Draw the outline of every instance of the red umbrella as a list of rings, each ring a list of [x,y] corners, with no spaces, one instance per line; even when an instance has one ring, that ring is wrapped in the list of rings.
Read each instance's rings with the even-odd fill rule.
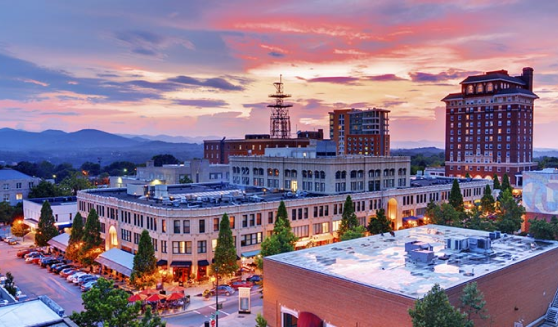
[[[141,301],[145,300],[147,297],[147,295],[139,293],[134,295],[133,295],[128,298],[128,302],[132,302]]]
[[[167,301],[171,301],[183,299],[184,298],[184,294],[178,293],[173,293],[167,297]]]
[[[148,295],[149,296],[154,294],[158,294],[159,292],[158,290],[154,289],[145,289],[141,291],[140,290],[140,294]]]
[[[179,286],[172,286],[166,289],[167,291],[172,293],[177,292],[182,292],[182,293],[184,292],[186,288]]]
[[[166,299],[166,296],[161,294],[154,294],[150,296],[145,300],[148,302],[157,302],[163,299]]]

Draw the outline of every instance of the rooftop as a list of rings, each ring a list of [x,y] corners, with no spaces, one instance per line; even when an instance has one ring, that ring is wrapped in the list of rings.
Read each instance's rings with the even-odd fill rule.
[[[77,201],[77,197],[75,196],[65,196],[67,197],[62,197],[42,198],[38,198],[26,199],[26,201],[35,202],[33,203],[41,204],[41,205],[46,201],[48,201],[51,206],[73,204],[75,205]]]
[[[63,327],[72,326],[76,326],[73,322],[63,318],[63,310],[59,312],[54,311],[54,309],[61,310],[59,306],[47,297],[43,296],[38,299],[6,305],[7,306],[0,307],[0,327],[14,327],[37,326]]]
[[[267,259],[324,274],[412,298],[421,298],[437,283],[445,290],[508,267],[554,249],[558,248],[558,241],[536,241],[531,238],[505,235],[498,239],[492,240],[491,250],[486,252],[453,250],[446,247],[447,239],[462,240],[470,238],[486,240],[489,236],[488,232],[436,225],[428,225],[409,229],[396,231],[394,237],[389,234],[371,236],[272,256]],[[427,254],[432,246],[432,259],[424,263],[406,253],[406,247],[410,244],[417,246],[418,257]]]
[[[468,84],[472,83],[492,81],[501,80],[509,82],[520,85],[525,85],[525,82],[521,79],[517,77],[513,77],[508,75],[506,71],[500,71],[496,72],[490,72],[485,74],[479,75],[469,76],[460,83],[463,84]]]
[[[34,177],[31,177],[18,171],[11,169],[0,169],[0,180],[10,180],[27,179],[31,179]]]

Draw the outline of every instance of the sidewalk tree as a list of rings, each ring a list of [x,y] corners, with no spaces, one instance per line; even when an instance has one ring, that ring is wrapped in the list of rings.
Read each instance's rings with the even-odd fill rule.
[[[551,222],[548,222],[544,219],[537,219],[537,218],[529,220],[529,233],[536,239],[556,240],[558,235],[558,227],[555,222],[557,221],[555,216],[553,216]]]
[[[288,215],[286,207],[284,201],[281,201],[278,208],[276,220],[282,219],[285,223],[284,226],[290,228],[290,222],[288,218]]]
[[[338,231],[338,235],[341,240],[344,233],[351,229],[356,228],[359,224],[358,220],[354,211],[354,204],[349,194],[345,201],[343,208],[342,219]]]
[[[431,219],[432,223],[439,225],[456,226],[461,226],[461,213],[456,210],[451,204],[447,203],[443,203],[439,206],[437,205],[429,209],[431,210],[426,212]]]
[[[485,187],[483,197],[482,195],[481,201],[482,211],[485,213],[490,213],[494,212],[495,199],[492,195],[492,191],[488,183]]]
[[[449,204],[451,204],[456,211],[462,212],[464,211],[464,207],[463,198],[460,188],[459,183],[457,179],[454,179],[452,187],[448,198]]]
[[[6,224],[10,224],[11,222],[12,217],[14,209],[10,204],[9,202],[5,201],[1,202],[0,203],[0,223]]]
[[[218,238],[214,258],[214,262],[211,267],[212,271],[216,271],[215,268],[219,267],[219,273],[224,275],[233,274],[238,270],[237,257],[237,253],[232,232],[230,225],[230,221],[227,214],[225,212],[220,221]]]
[[[341,236],[340,241],[345,241],[358,238],[364,237],[366,232],[366,228],[363,226],[360,226],[360,225],[348,230]]]
[[[256,322],[256,327],[267,327],[268,325],[267,320],[265,319],[261,313],[258,313],[255,320]]]
[[[280,219],[278,218],[275,222],[273,233],[269,236],[265,238],[261,244],[261,257],[258,257],[257,264],[259,269],[263,269],[263,261],[262,257],[288,252],[294,251],[294,244],[297,238],[294,234],[291,229],[287,219]]]
[[[507,174],[504,174],[502,179],[501,188],[502,192],[504,192],[506,190],[510,190],[510,193],[513,189],[513,188],[510,183],[509,178]]]
[[[101,227],[98,215],[95,209],[91,209],[86,220],[85,225],[83,239],[83,245],[81,248],[79,255],[80,261],[83,265],[87,266],[91,266],[96,258],[102,251],[102,240],[100,235],[100,231]]]
[[[84,227],[83,219],[79,211],[75,216],[72,224],[71,233],[69,237],[68,245],[66,251],[66,257],[73,261],[79,261],[79,254],[81,246],[83,245]]]
[[[385,210],[382,208],[376,212],[376,216],[375,218],[371,218],[367,227],[368,232],[373,235],[377,234],[386,233],[392,231],[391,221],[389,220],[385,214]]]
[[[129,294],[120,289],[114,288],[113,282],[100,277],[96,285],[82,295],[83,304],[85,310],[79,313],[74,311],[69,318],[81,327],[96,327],[100,326],[123,327],[159,327],[167,325],[160,318],[157,313],[152,314],[150,306],[147,307],[148,312],[144,315],[143,320],[140,316],[141,304],[139,301],[130,305],[128,301]]]
[[[415,307],[408,310],[410,317],[411,315],[413,327],[428,327],[432,326],[441,327],[462,327],[469,326],[466,318],[467,316],[451,305],[445,291],[436,283],[429,292],[421,299],[415,300]]]
[[[148,231],[144,229],[141,234],[138,245],[138,249],[134,257],[133,263],[133,267],[130,280],[131,283],[138,288],[142,289],[146,287],[150,287],[156,283],[157,261],[152,241]]]
[[[37,230],[35,237],[35,244],[40,247],[47,246],[49,240],[58,235],[58,230],[55,225],[55,221],[51,207],[49,201],[44,201],[42,206],[39,220]]]
[[[505,233],[512,234],[520,229],[523,221],[522,216],[524,215],[525,211],[524,207],[517,203],[513,197],[512,197],[510,189],[506,189],[508,190],[503,190],[499,203],[499,211],[496,216],[496,224],[499,230]]]
[[[19,219],[14,221],[12,226],[11,229],[11,234],[17,237],[21,237],[23,238],[30,230],[27,225],[24,224],[22,219]]]
[[[461,304],[461,308],[467,316],[468,321],[470,326],[474,326],[473,319],[485,319],[490,318],[485,307],[486,303],[484,299],[484,294],[478,289],[476,281],[471,283],[467,283],[463,290],[460,298]]]
[[[498,175],[495,173],[493,176],[493,189],[501,189],[501,185],[500,184]]]

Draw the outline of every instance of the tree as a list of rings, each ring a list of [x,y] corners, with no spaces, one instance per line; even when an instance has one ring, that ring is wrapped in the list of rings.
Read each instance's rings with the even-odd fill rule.
[[[6,278],[4,286],[5,290],[13,296],[15,297],[17,293],[17,289],[15,287],[14,278],[11,272],[7,272],[6,274]]]
[[[468,322],[470,326],[473,326],[473,319],[485,319],[489,318],[487,313],[487,309],[485,308],[486,302],[484,299],[484,294],[478,289],[476,281],[471,283],[467,283],[463,290],[460,298],[461,304],[461,309],[466,313]]]
[[[471,177],[468,171],[465,176],[466,179],[471,179]]]
[[[45,180],[41,180],[38,185],[34,186],[30,191],[28,195],[29,198],[42,198],[62,196],[67,196],[72,193],[68,190],[62,190],[59,186],[49,182]]]
[[[278,218],[275,222],[273,233],[262,241],[261,246],[261,256],[264,257],[272,255],[294,251],[294,244],[297,238],[291,230],[290,226],[291,225],[287,226],[288,220]],[[257,259],[257,264],[260,269],[263,269],[263,260],[260,258]]]
[[[507,174],[504,174],[503,177],[501,185],[501,188],[502,192],[506,190],[510,190],[510,193],[513,189],[513,188],[510,183],[509,178]]]
[[[464,211],[464,207],[463,198],[460,188],[459,183],[457,179],[454,179],[452,187],[450,191],[449,198],[448,197],[449,202],[453,207],[456,211],[462,212]]]
[[[340,241],[344,241],[359,238],[364,237],[366,232],[366,228],[363,226],[360,226],[360,225],[348,230],[341,236]]]
[[[99,175],[101,171],[101,167],[99,163],[95,163],[87,161],[88,162],[83,163],[80,168],[83,171],[81,172],[85,172],[90,176],[94,176]]]
[[[464,327],[468,325],[466,318],[467,316],[451,305],[445,291],[436,283],[429,292],[421,299],[415,300],[415,307],[408,310],[412,319],[413,327]]]
[[[22,237],[22,238],[30,231],[28,227],[28,226],[23,223],[23,220],[15,220],[11,228],[11,234],[17,237]]]
[[[75,261],[79,261],[79,254],[82,244],[83,246],[84,226],[83,219],[79,211],[75,216],[73,220],[72,226],[71,233],[69,237],[68,245],[66,251],[66,257],[71,260]]]
[[[153,246],[152,240],[148,231],[144,229],[141,233],[138,246],[138,250],[134,256],[132,273],[130,280],[133,285],[139,288],[149,287],[155,284],[157,269],[157,260]]]
[[[367,227],[368,232],[373,235],[382,233],[386,233],[392,231],[391,221],[389,220],[385,214],[385,210],[382,208],[383,209],[379,209],[376,213],[376,217],[375,218],[371,218]]]
[[[276,220],[282,219],[285,223],[284,225],[290,229],[291,228],[289,218],[288,220],[288,215],[286,207],[284,201],[281,201],[278,208]]]
[[[192,178],[191,180],[188,176],[184,176],[180,178],[179,183],[182,184],[188,184],[193,183]]]
[[[482,209],[484,213],[490,213],[494,212],[494,208],[495,200],[493,196],[492,197],[492,192],[490,186],[487,184],[484,190],[484,193],[482,198],[481,199],[481,203]]]
[[[267,320],[263,317],[261,313],[258,313],[256,319],[256,327],[267,327],[268,325]]]
[[[347,196],[343,208],[342,219],[338,231],[338,235],[341,240],[344,233],[351,229],[356,228],[359,224],[358,220],[354,211],[354,205],[352,200],[350,196]]]
[[[109,164],[111,165],[106,166],[103,168],[103,172],[107,173],[111,176],[122,176],[127,175],[130,173],[135,172],[137,166],[134,163],[126,161],[119,161]]]
[[[85,176],[83,176],[81,172],[74,172],[68,176],[60,183],[60,187],[67,193],[71,194],[75,196],[79,190],[94,188],[92,184]]]
[[[428,214],[434,224],[440,225],[455,226],[461,226],[461,216],[459,212],[449,203],[444,203],[439,206],[436,205],[435,207],[431,208]]]
[[[44,201],[42,206],[36,234],[35,237],[35,244],[40,247],[48,245],[48,241],[54,237],[58,235],[58,230],[55,225],[55,221],[51,207],[49,201]]]
[[[493,231],[495,228],[494,224],[491,220],[487,218],[482,216],[482,212],[478,208],[474,207],[468,215],[468,218],[465,223],[465,227],[471,229],[481,230],[488,231]]]
[[[14,209],[10,204],[9,202],[5,201],[1,202],[0,203],[0,223],[6,224],[10,224],[12,220],[11,221]]]
[[[82,298],[85,310],[79,313],[74,311],[69,318],[81,327],[96,327],[100,326],[123,327],[157,327],[166,325],[160,318],[157,313],[153,314],[149,305],[144,317],[140,319],[141,304],[139,301],[131,305],[128,304],[128,293],[120,289],[114,288],[113,282],[100,277],[97,282],[97,285],[93,287],[87,292],[83,293]]]
[[[154,166],[156,167],[160,167],[166,164],[178,164],[180,161],[172,155],[170,154],[160,154],[152,157],[152,159],[154,162]]]
[[[493,189],[501,189],[501,185],[500,184],[498,175],[495,173],[493,176]]]
[[[100,236],[100,231],[101,227],[98,215],[95,209],[91,209],[88,215],[85,225],[83,239],[83,246],[82,246],[79,254],[80,262],[84,265],[89,266],[93,264],[95,259],[101,252],[102,240]]]
[[[230,226],[230,221],[227,214],[225,212],[221,219],[219,227],[219,232],[216,249],[215,248],[214,262],[211,269],[215,272],[218,267],[218,273],[221,274],[226,275],[235,273],[238,269],[237,260],[237,252],[235,247],[233,235]]]
[[[505,233],[509,233],[511,234],[519,230],[523,221],[522,217],[525,213],[525,209],[515,201],[516,200],[512,197],[510,189],[506,189],[508,190],[503,190],[499,204],[499,211],[496,217],[496,224],[499,230]]]
[[[536,239],[556,240],[558,235],[558,229],[556,224],[550,223],[543,219],[539,219],[535,218],[529,220],[529,233]]]

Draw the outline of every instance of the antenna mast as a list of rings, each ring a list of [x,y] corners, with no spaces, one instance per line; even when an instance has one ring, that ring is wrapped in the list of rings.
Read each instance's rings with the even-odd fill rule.
[[[288,99],[292,95],[283,93],[283,88],[282,75],[280,75],[280,81],[273,83],[276,89],[276,93],[268,96],[275,99],[275,104],[271,104],[266,107],[271,108],[270,125],[270,137],[273,138],[286,139],[290,138],[291,127],[290,124],[289,108],[292,107],[292,104],[285,104],[284,101],[287,97]]]

